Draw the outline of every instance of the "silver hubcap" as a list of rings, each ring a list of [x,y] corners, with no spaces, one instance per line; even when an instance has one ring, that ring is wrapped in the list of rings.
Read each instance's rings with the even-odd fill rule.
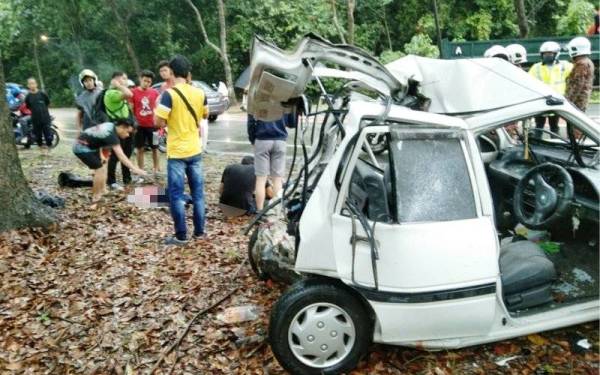
[[[329,303],[315,303],[300,310],[293,319],[288,331],[288,340],[290,348],[295,357],[307,366],[318,368],[324,368],[336,365],[348,355],[354,345],[356,334],[354,325],[350,317],[344,310],[337,306]]]

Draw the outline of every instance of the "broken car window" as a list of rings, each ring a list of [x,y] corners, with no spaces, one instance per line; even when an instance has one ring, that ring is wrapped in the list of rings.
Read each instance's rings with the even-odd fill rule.
[[[391,148],[396,178],[396,191],[397,213],[399,222],[451,221],[476,217],[476,211],[473,192],[466,163],[459,139],[455,137],[438,137],[426,137],[399,139],[403,137],[393,137],[393,143]]]

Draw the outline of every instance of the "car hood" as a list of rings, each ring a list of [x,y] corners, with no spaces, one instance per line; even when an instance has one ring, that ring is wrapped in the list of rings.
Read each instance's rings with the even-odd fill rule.
[[[334,44],[313,34],[309,34],[301,40],[293,51],[285,51],[257,36],[254,38],[251,51],[251,60],[249,77],[248,106],[248,112],[260,120],[271,121],[281,118],[286,109],[282,103],[302,95],[307,85],[314,76],[342,78],[360,82],[361,84],[386,96],[399,100],[405,95],[406,86],[391,73],[376,59],[363,50],[353,46]],[[332,70],[331,65],[336,65]]]
[[[448,60],[426,58],[410,55],[387,64],[386,68],[399,80],[413,80],[419,82],[419,92],[432,101],[428,111],[443,114],[470,114],[502,108],[550,96],[562,98],[558,93],[523,70],[499,58],[483,58]]]

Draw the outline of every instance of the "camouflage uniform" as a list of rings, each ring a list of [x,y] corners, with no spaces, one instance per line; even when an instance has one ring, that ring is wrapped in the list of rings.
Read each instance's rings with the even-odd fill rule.
[[[594,64],[588,56],[583,56],[575,59],[573,69],[567,80],[566,98],[581,110],[585,112],[592,92],[592,88],[594,77]]]

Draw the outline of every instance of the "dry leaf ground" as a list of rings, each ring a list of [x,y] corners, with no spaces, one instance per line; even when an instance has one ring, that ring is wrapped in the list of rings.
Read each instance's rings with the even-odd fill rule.
[[[41,157],[37,149],[20,151],[23,167],[33,189],[43,189],[66,199],[66,208],[57,211],[58,224],[49,231],[35,230],[12,231],[0,235],[0,372],[35,374],[123,374],[148,373],[163,351],[172,344],[191,318],[238,283],[242,288],[215,310],[201,317],[176,351],[167,356],[156,373],[195,374],[283,374],[267,345],[253,342],[239,348],[234,344],[238,337],[260,335],[267,330],[269,308],[286,286],[258,281],[246,265],[232,283],[230,278],[246,255],[246,239],[240,232],[246,220],[226,220],[216,208],[218,183],[223,166],[240,158],[206,155],[205,162],[208,236],[206,240],[195,241],[183,248],[166,248],[161,243],[163,237],[172,231],[171,221],[167,211],[140,209],[126,202],[126,193],[115,194],[96,210],[89,210],[89,191],[85,189],[59,189],[56,184],[57,174],[64,169],[82,174],[89,173],[70,153],[69,145],[63,143],[47,157]],[[599,366],[598,345],[598,323],[592,323],[495,344],[453,351],[431,353],[410,349],[375,345],[353,374],[597,374]],[[225,308],[254,303],[262,308],[260,319],[231,326],[220,323],[215,316]],[[579,337],[587,338],[593,346],[589,352],[577,352],[574,340]],[[495,364],[499,359],[516,356],[505,368]]]

